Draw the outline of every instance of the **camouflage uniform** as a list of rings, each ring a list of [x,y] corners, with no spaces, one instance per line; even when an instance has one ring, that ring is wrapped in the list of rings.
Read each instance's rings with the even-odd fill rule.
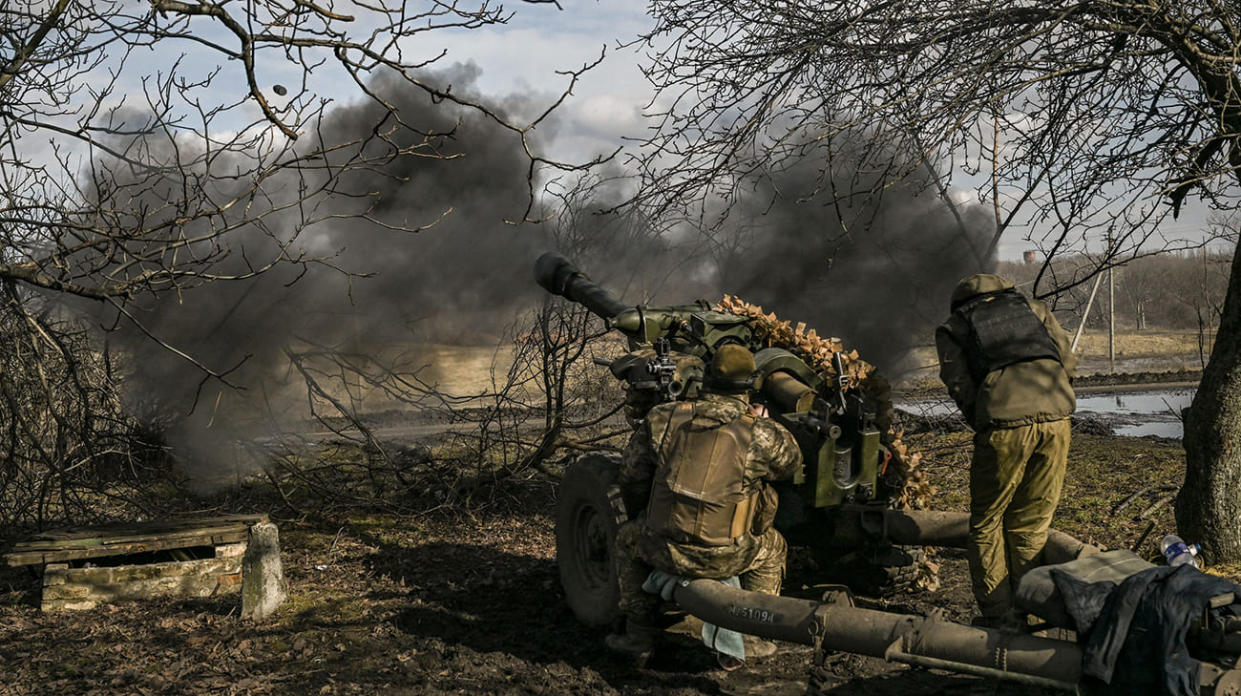
[[[653,568],[684,576],[720,579],[738,575],[744,589],[778,595],[783,577],[787,547],[783,537],[771,526],[778,500],[774,491],[766,482],[791,477],[801,464],[801,455],[792,434],[773,420],[751,416],[745,396],[707,394],[697,401],[668,403],[655,406],[630,441],[621,463],[620,484],[629,511],[643,511],[619,529],[615,550],[621,609],[632,622],[649,623],[658,607],[659,597],[644,592],[640,587]],[[752,434],[742,454],[744,473],[739,490],[756,501],[747,529],[726,544],[713,546],[677,541],[648,524],[648,507],[652,506],[652,486],[662,458],[673,456],[668,445],[673,430],[669,426],[677,409],[692,409],[693,424],[708,427],[739,423]]]
[[[998,275],[980,274],[962,280],[952,295],[954,313],[935,333],[943,381],[975,432],[970,479],[971,510],[968,552],[973,591],[984,618],[997,621],[1011,611],[1013,592],[1023,574],[1038,563],[1062,489],[1070,440],[1070,414],[1075,410],[1075,396],[1070,382],[1076,362],[1066,334],[1044,302],[1027,300],[1030,309],[1056,347],[1057,358],[1044,357],[1019,361],[979,374],[979,357],[970,355],[970,324],[955,310],[966,302],[1012,289],[1012,284]]]

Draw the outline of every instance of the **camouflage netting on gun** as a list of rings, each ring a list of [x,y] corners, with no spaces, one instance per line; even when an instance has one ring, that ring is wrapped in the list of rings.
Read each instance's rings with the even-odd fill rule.
[[[900,493],[896,501],[898,507],[920,509],[928,508],[936,490],[919,467],[922,457],[920,452],[911,452],[902,440],[904,430],[896,425],[890,385],[872,365],[860,359],[856,350],[846,352],[840,339],[819,337],[814,329],[807,329],[804,323],[793,324],[779,319],[774,313],[765,313],[762,308],[727,294],[714,308],[719,311],[749,318],[754,333],[769,346],[788,350],[803,359],[827,381],[835,382],[836,374],[832,361],[833,353],[839,352],[851,387],[859,387],[877,403],[877,424],[883,434],[881,439],[892,455],[891,464],[902,481]]]

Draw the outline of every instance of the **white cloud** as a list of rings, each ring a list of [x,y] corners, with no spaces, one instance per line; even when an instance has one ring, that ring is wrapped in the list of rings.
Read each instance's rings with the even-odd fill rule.
[[[606,47],[604,61],[580,78],[571,95],[558,110],[558,131],[553,154],[560,159],[588,158],[597,152],[613,150],[625,138],[642,135],[641,109],[650,101],[651,89],[638,68],[638,52],[632,48],[617,48],[618,42],[628,42],[650,26],[644,3],[633,0],[612,0],[606,4],[566,5],[565,11],[556,11],[552,5],[522,6],[508,25],[465,31],[438,32],[419,37],[418,52],[429,57],[444,49],[447,53],[440,65],[470,61],[482,69],[477,88],[488,96],[526,94],[535,96],[537,101],[549,103],[570,85],[568,76],[559,73],[576,70],[597,60]]]

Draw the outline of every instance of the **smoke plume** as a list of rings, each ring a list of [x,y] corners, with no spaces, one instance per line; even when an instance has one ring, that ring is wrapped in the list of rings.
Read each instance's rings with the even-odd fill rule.
[[[349,381],[313,357],[330,351],[345,356],[395,356],[422,342],[496,343],[503,326],[538,295],[530,277],[533,260],[549,245],[546,232],[538,225],[507,223],[522,218],[529,202],[527,159],[518,137],[479,112],[432,99],[394,79],[378,79],[370,88],[394,107],[392,114],[372,100],[337,108],[326,117],[316,136],[336,152],[328,160],[362,156],[369,166],[348,169],[326,189],[315,192],[329,181],[320,170],[289,172],[275,176],[245,214],[257,221],[229,234],[227,250],[217,250],[213,272],[243,272],[259,260],[282,254],[292,260],[249,280],[212,283],[134,300],[126,308],[138,324],[116,316],[106,321],[120,328],[108,337],[136,366],[128,381],[135,408],[151,418],[178,414],[169,434],[180,455],[198,469],[211,460],[228,460],[240,439],[266,433],[260,418],[279,413],[298,420],[308,415],[303,369],[339,386]],[[437,76],[457,94],[469,94],[478,71],[467,65]],[[229,386],[205,378],[203,371],[179,355],[148,339],[148,333],[225,376]],[[176,194],[177,181],[144,183],[142,195],[153,200]],[[513,100],[493,106],[497,113],[523,105]],[[289,346],[306,359],[299,365],[290,361]],[[403,355],[404,365],[416,365],[418,355]],[[432,223],[420,233],[398,230]],[[309,190],[306,206],[292,205]],[[256,212],[255,205],[271,206],[271,213]]]
[[[803,321],[823,335],[840,337],[866,360],[889,372],[897,370],[915,340],[947,316],[950,292],[964,275],[991,270],[995,260],[984,258],[995,224],[982,205],[946,202],[928,175],[909,177],[894,184],[883,180],[879,171],[868,174],[857,161],[843,165],[835,152],[837,174],[823,175],[824,160],[811,155],[785,169],[755,180],[725,232],[730,245],[722,254],[719,268],[720,290],[760,305],[792,321]]]
[[[781,169],[747,178],[733,204],[717,222],[662,226],[635,213],[578,216],[569,233],[557,236],[562,250],[592,277],[627,300],[657,305],[686,304],[698,299],[716,300],[726,292],[761,306],[792,322],[804,322],[821,335],[838,337],[890,375],[900,369],[914,342],[929,335],[929,329],[947,317],[951,291],[963,276],[992,269],[995,259],[985,258],[995,225],[990,213],[979,203],[946,201],[924,166],[911,167],[912,174],[895,183],[886,179],[892,168],[868,170],[861,153],[832,152],[833,173],[825,174],[828,158],[823,147],[807,147],[804,156]],[[607,211],[624,199],[624,191],[606,185],[581,191],[568,209]],[[890,147],[888,161],[898,153]]]
[[[670,229],[628,205],[625,172],[613,168],[556,192],[558,213],[551,223],[514,225],[529,205],[528,159],[517,136],[481,113],[433,100],[393,79],[379,79],[371,88],[394,107],[392,114],[373,100],[338,108],[326,117],[317,135],[334,152],[325,164],[361,155],[370,166],[349,169],[329,186],[322,171],[284,173],[251,201],[273,208],[232,236],[228,248],[214,250],[215,269],[246,270],[254,260],[280,255],[293,261],[246,281],[219,282],[135,301],[125,308],[141,326],[121,318],[110,338],[136,365],[130,381],[134,405],[151,415],[186,414],[169,431],[180,456],[198,471],[230,458],[241,440],[265,434],[270,414],[304,419],[307,376],[348,389],[349,379],[330,363],[315,362],[315,353],[351,356],[391,356],[421,342],[494,343],[512,319],[544,296],[531,280],[532,262],[542,251],[557,247],[626,301],[679,304],[733,294],[844,340],[882,368],[896,368],[915,337],[944,317],[951,289],[962,276],[989,268],[991,260],[980,258],[994,226],[978,205],[950,206],[925,179],[913,177],[892,185],[835,159],[841,174],[826,176],[814,150],[794,165],[753,179],[725,224],[709,231],[681,224]],[[471,67],[459,67],[438,77],[457,94],[468,93],[478,73]],[[149,340],[150,333],[213,369],[227,372],[228,388],[174,352]],[[143,188],[152,201],[175,194],[176,181]],[[525,107],[520,99],[495,103],[498,112]],[[439,221],[421,233],[394,230]],[[306,207],[292,204],[312,190]],[[865,192],[842,199],[840,191]]]

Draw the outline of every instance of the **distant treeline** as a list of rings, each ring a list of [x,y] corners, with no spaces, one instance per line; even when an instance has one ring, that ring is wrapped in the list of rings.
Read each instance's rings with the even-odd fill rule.
[[[1115,268],[1114,275],[1115,319],[1117,330],[1177,329],[1213,332],[1217,327],[1225,296],[1232,257],[1231,253],[1202,249],[1178,253],[1166,253],[1135,259]],[[1087,276],[1099,266],[1099,258],[1078,255],[1055,260],[1036,282],[1042,263],[999,263],[997,272],[1010,279],[1025,293],[1041,296],[1053,306],[1063,325],[1071,331],[1078,327],[1096,280]],[[1087,320],[1087,330],[1106,328],[1109,314],[1109,281],[1106,269],[1101,274],[1098,290]]]

